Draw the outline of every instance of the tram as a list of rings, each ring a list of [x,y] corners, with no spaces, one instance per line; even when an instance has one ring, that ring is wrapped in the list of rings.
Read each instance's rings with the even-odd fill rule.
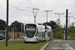
[[[48,40],[51,40],[52,28],[49,26],[45,27],[44,25],[41,25],[33,23],[26,23],[28,24],[24,24],[24,42],[36,42]]]
[[[0,39],[3,39],[1,40],[5,39],[5,30],[0,30]]]
[[[0,39],[2,40],[6,38],[6,30],[0,30]],[[8,39],[9,41],[9,37],[10,37],[8,33]]]

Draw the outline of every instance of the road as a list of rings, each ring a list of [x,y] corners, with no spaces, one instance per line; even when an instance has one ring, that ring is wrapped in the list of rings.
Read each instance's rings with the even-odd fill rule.
[[[63,41],[62,39],[61,41],[59,40],[60,41],[55,40],[47,46],[45,50],[75,50],[75,41],[69,40]]]

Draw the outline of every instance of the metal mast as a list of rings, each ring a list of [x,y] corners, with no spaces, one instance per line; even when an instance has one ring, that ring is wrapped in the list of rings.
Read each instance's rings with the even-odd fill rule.
[[[70,17],[74,17],[72,16],[68,16],[69,18],[69,27],[70,25]]]
[[[44,10],[46,13],[46,22],[48,22],[48,12],[54,11],[52,10]]]
[[[31,9],[33,10],[34,22],[35,24],[36,22],[36,17],[39,9],[35,8]]]
[[[64,15],[64,13],[56,13],[54,14],[59,15],[59,21],[60,19],[60,15]],[[59,24],[60,24],[60,23],[59,22]]]

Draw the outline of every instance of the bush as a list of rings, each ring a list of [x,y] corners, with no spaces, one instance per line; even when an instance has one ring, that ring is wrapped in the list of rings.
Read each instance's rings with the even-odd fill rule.
[[[63,34],[59,32],[55,32],[57,33],[53,33],[54,38],[57,39],[63,39]]]

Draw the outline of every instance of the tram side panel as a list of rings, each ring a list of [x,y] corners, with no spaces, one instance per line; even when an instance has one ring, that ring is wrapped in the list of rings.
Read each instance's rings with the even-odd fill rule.
[[[49,26],[47,26],[47,30],[48,40],[51,40],[52,34],[52,28]]]
[[[40,41],[44,41],[45,39],[45,26],[43,26],[39,25],[38,30],[38,38]]]
[[[42,40],[45,41],[45,32],[42,32]]]
[[[42,33],[40,32],[38,32],[38,38],[40,42],[42,39]]]
[[[40,42],[42,39],[42,31],[41,26],[38,26],[38,38]]]

